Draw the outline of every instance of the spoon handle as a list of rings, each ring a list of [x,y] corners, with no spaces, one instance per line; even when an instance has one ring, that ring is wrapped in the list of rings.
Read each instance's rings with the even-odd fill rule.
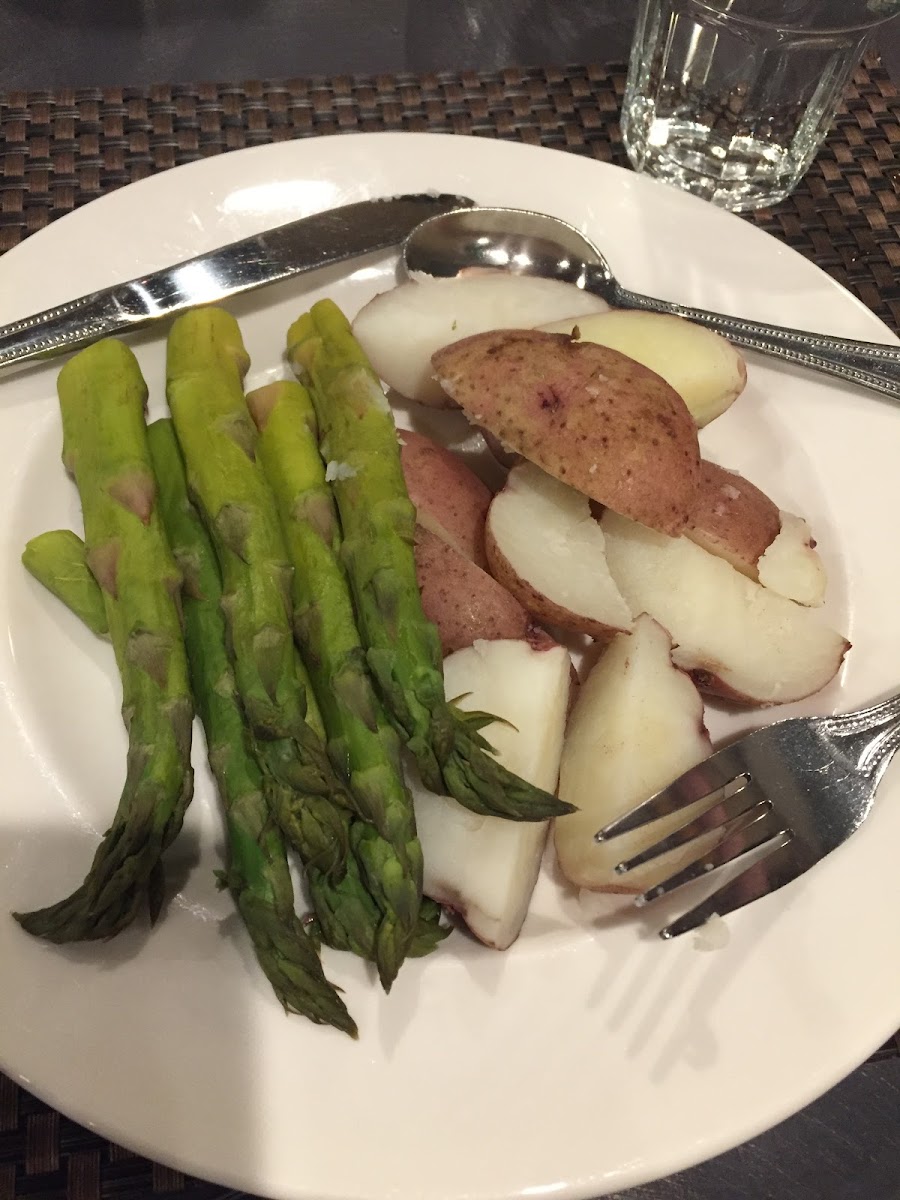
[[[681,316],[713,329],[737,345],[776,357],[786,362],[820,371],[879,393],[900,402],[900,348],[883,344],[852,340],[755,322],[659,299],[617,288],[614,303],[618,306]]]

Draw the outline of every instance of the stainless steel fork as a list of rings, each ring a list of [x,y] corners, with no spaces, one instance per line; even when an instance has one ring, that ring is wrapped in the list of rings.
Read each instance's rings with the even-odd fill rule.
[[[616,867],[622,874],[717,830],[718,842],[685,866],[635,899],[638,906],[647,904],[747,855],[748,866],[701,902],[659,932],[662,938],[672,938],[698,927],[715,915],[724,916],[790,883],[847,840],[859,828],[871,810],[878,783],[900,742],[900,699],[899,695],[858,711],[829,717],[787,719],[749,733],[682,775],[669,786],[597,832],[596,841],[604,841],[641,828],[662,817],[707,801],[708,807],[674,831]]]

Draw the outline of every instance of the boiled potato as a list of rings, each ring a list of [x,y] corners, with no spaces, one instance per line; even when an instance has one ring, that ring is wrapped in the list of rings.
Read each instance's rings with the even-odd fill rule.
[[[612,310],[608,312],[582,317],[577,315],[542,326],[545,331],[576,335],[579,339],[616,349],[656,372],[681,395],[700,428],[726,411],[743,390],[746,382],[746,365],[741,353],[721,335],[681,317],[634,310]]]
[[[460,457],[423,434],[403,429],[399,434],[401,450],[401,464],[409,496],[417,511],[417,522],[477,565],[486,569],[487,565],[484,547],[484,529],[486,516],[492,497],[491,491]]]
[[[704,460],[701,465],[700,486],[690,526],[684,533],[705,549],[723,558],[749,578],[757,579],[757,562],[778,535],[781,525],[779,509],[761,490],[738,474]]]
[[[431,357],[437,349],[461,338],[490,329],[535,326],[570,314],[574,316],[605,311],[607,304],[573,285],[556,280],[514,275],[500,269],[451,279],[434,279],[407,282],[377,296],[360,310],[353,323],[353,331],[380,377],[388,386],[407,398],[438,408],[455,406],[433,377]]]
[[[613,349],[533,330],[501,330],[470,337],[438,351],[432,358],[438,379],[474,424],[485,427],[509,448],[592,499],[664,533],[678,534],[689,524],[699,484],[700,458],[696,424],[680,396],[658,375]]]
[[[650,887],[678,869],[677,852],[620,876],[614,866],[666,836],[687,819],[681,813],[599,845],[593,836],[602,827],[631,810],[711,754],[711,743],[704,725],[702,700],[688,676],[672,664],[670,638],[662,627],[644,614],[636,619],[632,633],[618,634],[583,682],[571,714],[560,769],[559,795],[578,810],[554,821],[555,846],[560,869],[569,881],[584,889],[611,892],[638,892]],[[682,860],[695,856],[697,844],[679,852]]]
[[[791,513],[780,510],[768,496],[737,473],[705,461],[701,465],[701,483],[692,523],[685,533],[696,544],[724,559],[743,574],[785,597],[807,606],[820,606],[825,600],[826,573],[807,522]]]
[[[425,791],[417,781],[410,778],[418,832],[424,853],[424,894],[459,913],[477,939],[494,949],[504,950],[519,936],[538,874],[548,830],[548,822],[519,822],[474,814],[451,799]],[[444,662],[445,694],[463,709],[489,711],[499,719],[483,730],[502,764],[534,785],[552,792],[556,789],[566,718],[570,680],[569,652],[558,646],[538,651],[523,641],[484,641],[452,655]]]
[[[783,510],[779,515],[781,524],[779,533],[760,558],[757,566],[759,583],[805,606],[819,606],[824,603],[827,579],[824,565],[815,547],[807,521]]]
[[[492,574],[531,613],[548,624],[604,640],[618,630],[631,628],[632,614],[610,574],[606,561],[603,532],[590,510],[587,498],[528,462],[513,468],[502,491],[494,498],[489,510],[485,536],[487,554]]]
[[[540,644],[551,641],[546,634],[537,629],[530,614],[507,590],[490,575],[425,528],[419,527],[416,532],[415,557],[417,577],[425,615],[437,628],[445,656],[481,640],[521,639]]]
[[[706,551],[686,537],[669,538],[607,510],[602,519],[607,559],[614,580],[634,613],[644,612],[655,618],[673,638],[675,664],[691,673],[700,690],[751,704],[775,704],[798,700],[817,692],[836,676],[850,643],[812,611],[747,578],[721,558]]]

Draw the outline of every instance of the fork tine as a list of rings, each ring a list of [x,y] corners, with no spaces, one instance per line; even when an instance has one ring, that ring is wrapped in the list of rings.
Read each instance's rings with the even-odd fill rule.
[[[722,840],[710,851],[699,856],[686,866],[636,898],[635,905],[640,907],[666,895],[687,884],[703,877],[712,871],[729,863],[777,838],[792,837],[782,820],[769,806],[760,804],[746,813],[734,818],[733,826]]]
[[[651,822],[690,806],[707,797],[712,803],[720,791],[719,800],[726,800],[746,786],[747,778],[742,774],[743,768],[740,758],[727,746],[687,771],[656,794],[606,825],[595,834],[595,840],[601,842],[638,829]]]
[[[723,917],[784,886],[802,875],[809,865],[800,858],[792,840],[780,844],[776,844],[764,855],[758,858],[741,873],[682,916],[659,931],[659,937],[669,940],[699,927],[715,915]]]
[[[758,805],[771,805],[759,788],[748,780],[744,787],[734,792],[726,799],[705,810],[699,815],[677,828],[669,834],[615,867],[616,873],[623,874],[645,864],[706,834],[719,830],[724,838],[730,833],[736,820]]]

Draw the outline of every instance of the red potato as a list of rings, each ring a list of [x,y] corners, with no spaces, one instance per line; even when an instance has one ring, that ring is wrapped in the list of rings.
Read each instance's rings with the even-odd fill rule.
[[[757,562],[777,536],[782,525],[778,506],[757,487],[736,473],[705,460],[701,464],[700,485],[690,525],[685,531],[687,537],[710,552],[723,558],[748,578],[757,579]]]
[[[426,791],[411,777],[417,828],[424,852],[424,894],[459,913],[477,939],[496,950],[506,949],[519,935],[539,871],[548,829],[547,822],[518,822],[476,815],[450,799]],[[539,651],[520,641],[481,641],[450,656],[444,664],[445,692],[465,709],[488,711],[500,718],[482,731],[503,764],[526,780],[551,792],[556,790],[568,704],[570,665],[569,653],[558,645]]]
[[[419,527],[416,533],[415,556],[417,576],[425,615],[437,627],[444,656],[471,645],[477,640],[523,640],[536,647],[554,644],[548,635],[536,625],[534,619],[508,591],[490,575],[426,529]]]
[[[701,485],[691,527],[685,531],[687,537],[706,550],[723,558],[743,574],[785,597],[807,606],[819,606],[825,601],[826,574],[807,523],[794,515],[780,510],[770,498],[740,475],[709,462],[701,463]]]
[[[570,882],[584,889],[615,893],[634,893],[653,886],[698,852],[697,844],[623,875],[615,874],[616,864],[640,852],[688,819],[682,812],[636,832],[597,845],[593,837],[597,830],[649,798],[711,753],[711,744],[703,720],[703,703],[691,679],[672,664],[670,637],[660,625],[644,614],[637,618],[632,632],[617,635],[582,683],[570,717],[560,767],[559,795],[578,810],[554,821],[554,841],[560,870]]]
[[[618,350],[658,373],[682,396],[700,428],[727,410],[744,389],[747,375],[745,362],[740,352],[719,334],[679,316],[631,310],[614,309],[602,314],[573,317],[541,327],[550,332],[571,334],[577,330],[577,338]]]
[[[701,690],[745,703],[768,705],[798,700],[817,692],[834,678],[850,645],[846,638],[826,624],[818,614],[747,578],[725,561],[684,537],[669,538],[607,510],[601,521],[611,575],[634,613],[647,612],[669,632],[676,647],[673,656],[675,664],[691,673]]]
[[[517,276],[499,269],[450,279],[430,279],[406,282],[379,295],[362,308],[353,322],[353,331],[382,380],[402,396],[436,408],[456,407],[434,378],[431,362],[432,353],[455,340],[491,329],[534,326],[566,316],[602,312],[608,307],[603,301],[572,284],[546,278]]]
[[[818,607],[824,603],[827,580],[824,565],[815,548],[815,543],[806,520],[782,511],[780,515],[781,526],[779,534],[762,555],[757,565],[758,580],[765,587],[806,606]]]
[[[492,575],[530,612],[545,623],[605,641],[616,631],[631,628],[632,614],[610,574],[605,557],[604,537],[599,524],[591,514],[588,498],[527,462],[512,469],[503,490],[491,501],[484,539]]]
[[[593,500],[668,534],[680,533],[690,521],[700,479],[700,459],[696,425],[682,398],[658,375],[615,350],[533,330],[502,330],[470,337],[436,352],[432,361],[442,386],[460,405],[474,424],[487,428],[501,443]]]
[[[482,568],[487,569],[484,541],[485,520],[492,497],[491,491],[460,457],[423,434],[408,430],[400,430],[401,464],[410,498],[417,511],[417,522],[461,554]]]

